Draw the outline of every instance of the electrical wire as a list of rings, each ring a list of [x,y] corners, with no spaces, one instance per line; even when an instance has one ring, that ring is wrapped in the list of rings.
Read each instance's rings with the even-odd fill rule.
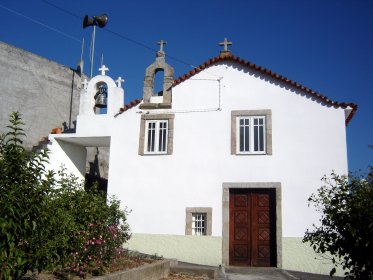
[[[23,14],[11,9],[4,6],[0,4],[0,8],[2,8],[12,13],[27,19],[28,20],[40,25],[48,29],[75,41],[81,43],[81,40],[77,38],[59,30],[41,22]]]
[[[143,48],[153,52],[157,52],[158,50],[145,44],[131,38],[130,38],[108,28],[104,28],[103,31],[110,33],[120,38],[139,46]],[[65,13],[76,18],[77,19],[81,20],[84,18],[68,10],[54,4],[47,0],[39,0]],[[198,67],[190,63],[171,55],[167,54],[167,58],[168,58],[175,61],[185,65],[194,69],[203,70]],[[205,70],[205,73],[217,77],[217,80],[221,79],[221,77],[215,74],[209,72]]]

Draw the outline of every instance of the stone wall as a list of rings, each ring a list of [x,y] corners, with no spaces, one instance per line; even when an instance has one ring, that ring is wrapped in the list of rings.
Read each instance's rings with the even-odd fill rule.
[[[25,130],[27,137],[23,145],[28,149],[38,146],[43,137],[47,137],[53,128],[60,127],[63,131],[74,130],[75,122],[79,107],[79,90],[81,79],[78,71],[5,43],[0,42],[0,74],[1,78],[0,89],[0,132],[3,133],[8,122],[9,116],[13,111],[19,111],[22,115],[23,121],[26,123]]]

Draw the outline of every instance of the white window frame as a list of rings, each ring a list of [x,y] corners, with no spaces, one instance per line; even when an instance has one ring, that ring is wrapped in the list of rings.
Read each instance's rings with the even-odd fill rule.
[[[168,120],[167,120],[161,119],[163,120],[146,120],[145,123],[145,127],[144,148],[144,154],[167,154],[168,144],[168,129],[169,125]],[[148,150],[149,124],[154,124],[154,148],[153,152]],[[163,140],[164,141],[163,145],[166,149],[163,151],[159,149],[160,144],[159,141],[161,131],[162,129],[165,133],[165,137],[164,135]],[[166,127],[161,128],[162,124],[166,124]]]
[[[237,116],[236,127],[236,134],[237,132],[236,141],[236,149],[237,149],[236,153],[239,154],[266,154],[266,117],[264,116],[239,116],[238,118]],[[249,144],[249,150],[246,150],[242,151],[240,149],[240,141],[241,137],[240,132],[241,134],[240,126],[241,128],[240,121],[243,120],[248,120],[248,124],[249,138],[248,136]],[[263,150],[254,151],[255,141],[254,137],[255,135],[254,131],[256,127],[259,127],[262,126],[262,134],[261,136],[263,140]],[[262,120],[262,124],[254,124],[255,119],[256,120]],[[260,137],[260,135],[259,130],[257,136]],[[244,137],[244,140],[246,140],[246,137]],[[259,138],[258,141],[259,143]]]

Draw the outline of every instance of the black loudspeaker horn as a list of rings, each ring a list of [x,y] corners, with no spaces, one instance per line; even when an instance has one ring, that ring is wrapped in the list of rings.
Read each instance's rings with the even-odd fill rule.
[[[85,28],[89,26],[93,26],[94,24],[94,20],[93,18],[89,18],[88,15],[85,15],[83,22],[83,28]]]
[[[108,21],[108,16],[105,14],[103,14],[99,16],[93,16],[93,18],[89,18],[88,15],[85,15],[83,22],[83,28],[90,26],[98,25],[101,29],[102,28],[106,25]]]
[[[101,14],[103,15],[97,16],[92,17],[94,18],[95,22],[97,22],[98,26],[101,28],[102,28],[107,24],[108,20],[108,16],[105,14]]]

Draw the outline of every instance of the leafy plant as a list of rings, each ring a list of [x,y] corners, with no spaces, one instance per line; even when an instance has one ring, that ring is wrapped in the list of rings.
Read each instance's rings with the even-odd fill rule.
[[[344,270],[349,270],[345,274],[348,279],[373,279],[373,167],[371,166],[370,171],[366,178],[356,177],[350,177],[350,181],[346,176],[339,176],[333,173],[330,178],[325,177],[322,179],[325,185],[319,188],[316,194],[312,194],[309,199],[309,203],[315,206],[317,210],[321,213],[320,226],[313,225],[313,231],[307,230],[302,242],[309,242],[315,251],[322,254],[326,253],[330,253],[334,266],[330,273],[331,277],[336,271],[336,266],[341,265]]]
[[[84,182],[80,182],[75,176],[67,174],[66,170],[62,169],[57,172],[46,170],[45,166],[48,161],[47,151],[36,153],[26,151],[22,146],[22,140],[25,135],[22,127],[23,123],[19,113],[13,113],[10,118],[9,132],[0,136],[0,280],[18,279],[29,270],[56,269],[65,269],[73,271],[82,276],[88,271],[95,269],[103,271],[114,259],[120,255],[123,243],[130,238],[129,226],[126,222],[127,211],[120,208],[120,202],[115,198],[106,199],[106,194],[99,191],[94,187],[89,190],[84,190]]]
[[[43,210],[43,206],[50,190],[50,184],[51,178],[50,173],[45,171],[44,164],[47,159],[47,155],[45,151],[39,154],[28,152],[22,147],[22,139],[25,135],[22,127],[23,123],[19,113],[13,113],[10,118],[9,132],[1,136],[0,145],[0,254],[0,263],[2,264],[0,274],[1,278],[9,279],[18,278],[22,275],[29,269],[40,269],[43,265],[43,259],[37,250],[38,244],[29,242],[29,238],[32,238],[41,233],[42,227],[41,213]]]

